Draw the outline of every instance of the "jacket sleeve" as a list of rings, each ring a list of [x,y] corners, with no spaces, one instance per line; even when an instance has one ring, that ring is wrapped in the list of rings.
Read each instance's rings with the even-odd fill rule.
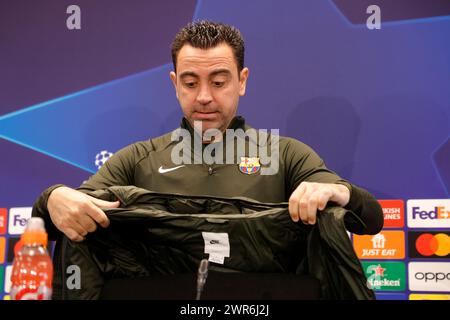
[[[50,193],[54,190],[59,187],[64,186],[63,184],[58,184],[50,187],[43,191],[37,199],[34,204],[32,210],[32,217],[39,217],[44,220],[45,226],[48,236],[50,240],[57,240],[60,233],[53,223],[47,210],[47,204]]]
[[[79,187],[75,190],[85,193],[87,193],[112,186],[134,185],[134,173],[136,163],[143,152],[142,147],[140,149],[138,144],[133,144],[122,149],[115,154],[102,166],[98,172],[93,175]],[[62,234],[54,225],[49,214],[47,207],[47,203],[51,193],[53,191],[57,188],[66,185],[58,184],[48,188],[41,193],[34,204],[32,211],[32,216],[43,218],[50,239],[55,240]]]
[[[329,183],[341,183],[346,185],[350,188],[347,181],[343,179],[333,171],[327,168],[324,162],[316,152],[309,146],[297,140],[290,138],[285,138],[285,143],[280,141],[281,157],[284,158],[286,181],[287,179],[289,195],[304,181],[310,182]]]
[[[344,208],[356,213],[366,226],[365,228],[356,227],[346,223],[346,227],[350,232],[358,234],[376,234],[382,230],[384,223],[384,218],[381,206],[377,200],[374,196],[364,189],[359,187],[352,184],[351,187],[351,194],[349,203]]]
[[[350,183],[325,166],[324,162],[314,150],[307,145],[294,139],[288,139],[284,152],[284,156],[286,165],[289,195],[295,190],[302,181],[325,183],[331,183],[342,184],[348,187],[350,191],[350,199],[345,208],[352,211],[365,223],[366,227],[362,229],[361,228],[350,224],[346,225],[348,230],[353,233],[360,234],[376,234],[383,228],[383,215],[381,207],[376,198],[367,191]]]

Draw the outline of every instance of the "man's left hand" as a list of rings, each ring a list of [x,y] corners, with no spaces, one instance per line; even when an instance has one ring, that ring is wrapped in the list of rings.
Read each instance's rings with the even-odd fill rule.
[[[291,218],[294,222],[301,220],[305,224],[316,224],[316,218],[317,210],[323,210],[329,201],[331,201],[342,207],[348,204],[350,197],[350,190],[345,185],[341,184],[318,183],[312,182],[302,182],[292,194],[289,200],[289,211]]]

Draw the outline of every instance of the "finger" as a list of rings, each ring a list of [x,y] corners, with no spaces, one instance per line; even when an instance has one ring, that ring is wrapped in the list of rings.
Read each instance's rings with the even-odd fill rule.
[[[67,237],[71,240],[76,242],[80,242],[84,240],[84,237],[82,236],[77,232],[73,229],[71,228],[69,228],[64,232]]]
[[[79,219],[72,219],[65,225],[67,225],[65,229],[72,229],[78,234],[83,237],[84,237],[88,234],[88,230],[79,222]]]
[[[296,223],[299,219],[299,200],[305,191],[305,186],[301,184],[300,186],[295,189],[291,196],[289,200],[289,211],[291,218]]]
[[[79,224],[83,227],[83,229],[90,233],[94,232],[97,228],[97,226],[95,222],[90,216],[86,214],[82,214],[78,220]]]
[[[323,210],[324,210],[328,202],[332,195],[331,192],[327,192],[325,191],[320,194],[318,198],[318,202],[317,209],[322,211]]]
[[[296,192],[296,194],[299,200],[302,197],[309,187],[308,186],[310,185],[306,184],[308,183],[302,182],[299,186],[294,192]]]
[[[292,220],[292,221],[297,222],[299,219],[298,205],[298,201],[297,196],[296,198],[294,194],[290,196],[289,203],[289,213]]]
[[[303,223],[308,224],[309,208],[310,197],[314,190],[313,189],[308,187],[304,194],[303,195],[299,200],[299,211],[300,219],[301,219]]]
[[[98,207],[92,203],[88,203],[86,210],[86,213],[95,221],[105,228],[109,226],[109,220],[105,213]]]
[[[90,201],[98,207],[101,208],[118,208],[120,205],[120,201],[116,200],[118,201],[111,202],[95,198],[91,196],[87,195]]]
[[[313,225],[314,224],[316,223],[316,219],[317,211],[320,195],[320,191],[316,191],[311,194],[311,195],[308,202],[307,215],[307,219],[308,223]]]

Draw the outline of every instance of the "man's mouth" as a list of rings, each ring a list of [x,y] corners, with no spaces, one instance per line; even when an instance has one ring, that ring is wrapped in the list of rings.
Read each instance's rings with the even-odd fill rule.
[[[217,118],[218,114],[219,113],[215,111],[211,112],[197,112],[197,111],[193,113],[192,118],[195,120],[214,120]]]

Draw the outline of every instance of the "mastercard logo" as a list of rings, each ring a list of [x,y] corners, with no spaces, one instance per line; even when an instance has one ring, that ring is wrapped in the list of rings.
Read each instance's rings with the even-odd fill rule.
[[[435,233],[437,234],[424,233],[417,237],[415,243],[415,247],[418,253],[424,256],[428,257],[434,255],[441,257],[444,257],[450,254],[450,236],[444,233]]]

